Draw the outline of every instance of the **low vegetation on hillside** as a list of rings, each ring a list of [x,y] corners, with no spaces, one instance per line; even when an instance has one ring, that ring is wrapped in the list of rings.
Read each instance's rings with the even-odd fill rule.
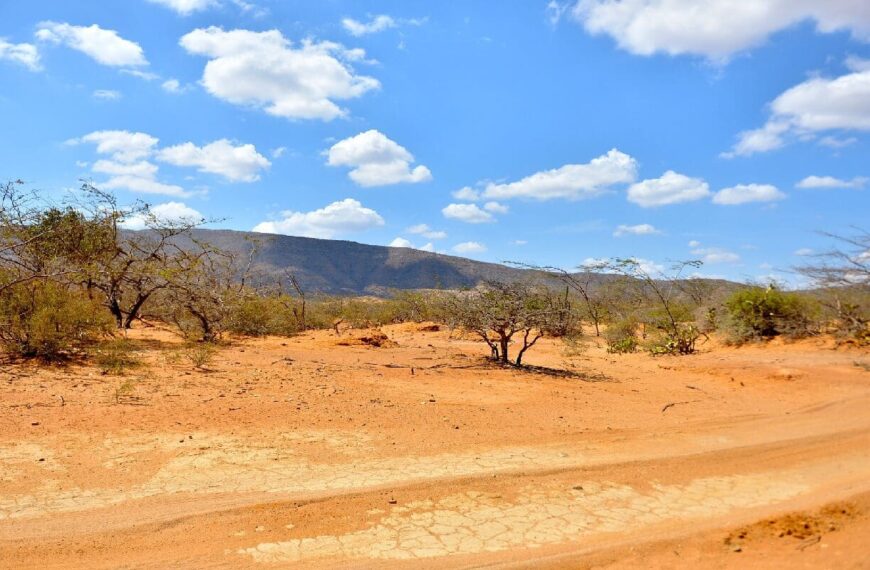
[[[104,342],[142,320],[170,324],[190,343],[215,343],[229,333],[252,336],[296,334],[305,330],[371,327],[400,322],[436,322],[474,335],[487,345],[494,360],[521,367],[526,353],[544,336],[574,340],[583,334],[603,336],[611,353],[625,353],[645,349],[653,354],[690,355],[715,330],[737,345],[776,337],[799,338],[831,331],[843,342],[870,344],[870,239],[865,232],[851,237],[831,236],[843,246],[796,270],[811,280],[815,288],[801,292],[785,292],[773,286],[740,286],[685,275],[700,264],[695,261],[680,262],[667,269],[647,266],[634,259],[616,259],[584,267],[574,274],[555,268],[525,266],[526,281],[488,282],[464,291],[397,291],[391,298],[327,297],[306,292],[292,273],[266,279],[258,273],[254,255],[236,256],[194,237],[191,231],[206,222],[200,219],[163,221],[144,203],[121,207],[112,195],[85,184],[72,202],[58,207],[14,182],[0,188],[0,345],[8,357],[54,360],[92,356],[108,371],[130,365]],[[606,285],[589,277],[606,273]],[[124,231],[135,226],[145,231]]]

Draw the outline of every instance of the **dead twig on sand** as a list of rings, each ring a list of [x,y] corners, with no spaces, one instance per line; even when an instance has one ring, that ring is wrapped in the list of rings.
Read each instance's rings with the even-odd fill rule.
[[[668,409],[674,406],[679,405],[699,402],[701,400],[693,400],[691,401],[672,402],[667,404],[662,408],[661,413],[665,413]]]

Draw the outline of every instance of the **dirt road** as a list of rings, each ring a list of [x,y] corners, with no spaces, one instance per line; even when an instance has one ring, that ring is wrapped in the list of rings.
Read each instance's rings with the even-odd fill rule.
[[[495,368],[478,358],[485,352],[478,343],[404,325],[385,329],[391,346],[373,347],[355,339],[365,334],[314,333],[291,339],[239,340],[222,349],[206,370],[194,370],[171,335],[151,329],[132,333],[147,364],[118,378],[83,365],[49,369],[32,366],[3,366],[0,388],[0,566],[14,568],[81,567],[592,567],[870,567],[870,377],[867,352],[834,349],[823,340],[736,349],[710,344],[701,355],[681,358],[653,358],[642,354],[614,357],[595,345],[570,358],[559,343],[548,342],[528,355],[529,364],[576,371],[571,377]]]

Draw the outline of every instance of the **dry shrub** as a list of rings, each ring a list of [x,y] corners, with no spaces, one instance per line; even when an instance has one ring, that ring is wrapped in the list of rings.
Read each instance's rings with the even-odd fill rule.
[[[103,374],[122,375],[129,369],[140,367],[142,363],[138,357],[132,344],[129,340],[121,338],[103,343],[97,350],[95,356],[95,362]]]
[[[10,287],[0,293],[0,342],[7,353],[15,357],[61,360],[69,357],[110,332],[113,327],[111,318],[107,311],[80,291],[69,289],[55,283],[35,280]]]

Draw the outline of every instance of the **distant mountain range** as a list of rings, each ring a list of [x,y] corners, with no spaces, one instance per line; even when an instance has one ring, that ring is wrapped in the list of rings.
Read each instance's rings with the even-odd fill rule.
[[[530,270],[413,249],[361,244],[350,241],[321,239],[228,230],[194,229],[191,234],[195,240],[209,243],[242,259],[246,259],[255,248],[253,273],[258,281],[274,283],[279,280],[286,284],[288,272],[293,274],[303,289],[310,294],[387,296],[394,290],[470,288],[487,281],[515,281],[535,278],[540,279],[541,275]],[[615,278],[610,274],[593,274],[589,284],[592,290]],[[727,288],[734,287],[735,283],[719,280],[708,280]],[[551,284],[561,286],[559,281],[552,279]]]
[[[192,233],[196,240],[207,242],[223,250],[245,257],[256,247],[254,261],[257,274],[264,278],[280,278],[288,272],[293,273],[304,290],[329,294],[350,295],[383,295],[394,289],[454,289],[474,286],[486,280],[517,280],[530,276],[528,271],[494,263],[489,263],[413,249],[361,244],[355,242],[225,230],[195,229]]]

